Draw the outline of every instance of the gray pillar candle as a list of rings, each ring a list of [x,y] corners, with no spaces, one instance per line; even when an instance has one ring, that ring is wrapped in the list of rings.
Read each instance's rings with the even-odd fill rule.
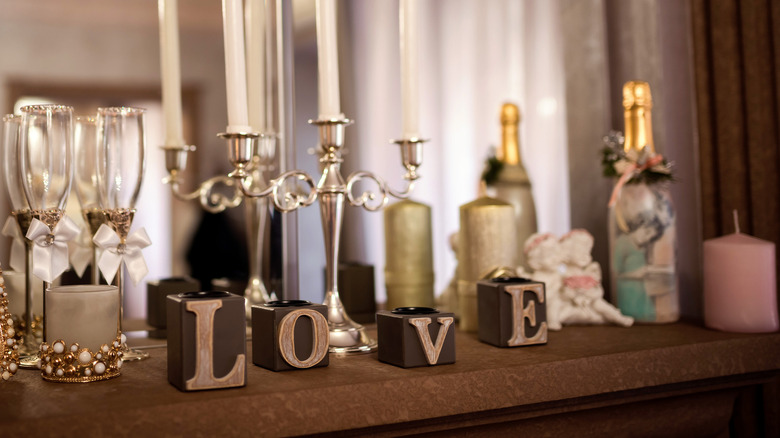
[[[74,285],[48,288],[45,295],[46,303],[45,327],[49,344],[62,339],[67,345],[78,343],[80,347],[85,347],[95,352],[104,344],[110,344],[117,336],[119,312],[119,293],[116,286],[102,285]]]

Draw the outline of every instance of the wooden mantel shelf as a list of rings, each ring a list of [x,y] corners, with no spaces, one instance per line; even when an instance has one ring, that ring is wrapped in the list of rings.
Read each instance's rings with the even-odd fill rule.
[[[347,431],[362,434],[399,434],[422,432],[446,434],[526,430],[554,436],[576,427],[580,436],[597,435],[606,431],[628,434],[629,428],[642,427],[644,435],[692,429],[695,436],[721,432],[731,418],[735,399],[746,388],[773,382],[780,369],[780,334],[746,335],[722,333],[683,323],[656,326],[616,327],[569,327],[550,333],[548,345],[503,350],[479,342],[474,334],[456,333],[457,360],[456,364],[405,370],[379,362],[375,354],[347,357],[331,356],[330,367],[276,373],[248,364],[248,385],[243,388],[182,394],[167,382],[165,348],[151,349],[151,359],[125,365],[118,379],[88,384],[60,384],[44,382],[36,371],[21,371],[10,381],[0,383],[0,430],[3,436],[73,436],[79,434],[110,436],[227,436],[296,435]]]

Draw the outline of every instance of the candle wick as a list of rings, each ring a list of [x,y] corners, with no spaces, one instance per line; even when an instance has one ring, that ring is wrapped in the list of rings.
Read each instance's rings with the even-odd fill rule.
[[[733,216],[735,227],[735,232],[736,234],[740,234],[740,230],[738,217],[738,213],[737,209],[734,209],[733,212]]]

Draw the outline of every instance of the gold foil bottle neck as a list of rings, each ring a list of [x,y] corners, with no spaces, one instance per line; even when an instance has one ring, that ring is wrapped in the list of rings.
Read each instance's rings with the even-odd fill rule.
[[[655,153],[652,131],[652,97],[649,84],[643,81],[630,81],[624,84],[623,91],[623,101],[625,125],[625,137],[624,150],[627,152],[631,150],[641,151],[647,147],[651,154]]]
[[[519,133],[518,129],[520,120],[520,113],[516,104],[506,103],[502,106],[500,118],[502,129],[502,144],[497,153],[497,159],[505,164],[512,165],[517,165],[521,164],[519,140]]]

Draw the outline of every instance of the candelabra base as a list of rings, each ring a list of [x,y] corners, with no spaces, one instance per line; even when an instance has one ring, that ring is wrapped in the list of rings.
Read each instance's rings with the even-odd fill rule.
[[[40,357],[38,353],[19,357],[19,367],[22,369],[39,369]]]
[[[122,359],[124,362],[135,361],[143,360],[149,358],[149,353],[147,352],[134,349],[130,348],[127,344],[122,344],[121,349],[122,353]]]
[[[361,325],[355,323],[351,326],[347,326],[337,327],[330,323],[330,341],[329,352],[337,354],[361,354],[375,352],[378,347],[377,341],[368,336],[365,328]]]

